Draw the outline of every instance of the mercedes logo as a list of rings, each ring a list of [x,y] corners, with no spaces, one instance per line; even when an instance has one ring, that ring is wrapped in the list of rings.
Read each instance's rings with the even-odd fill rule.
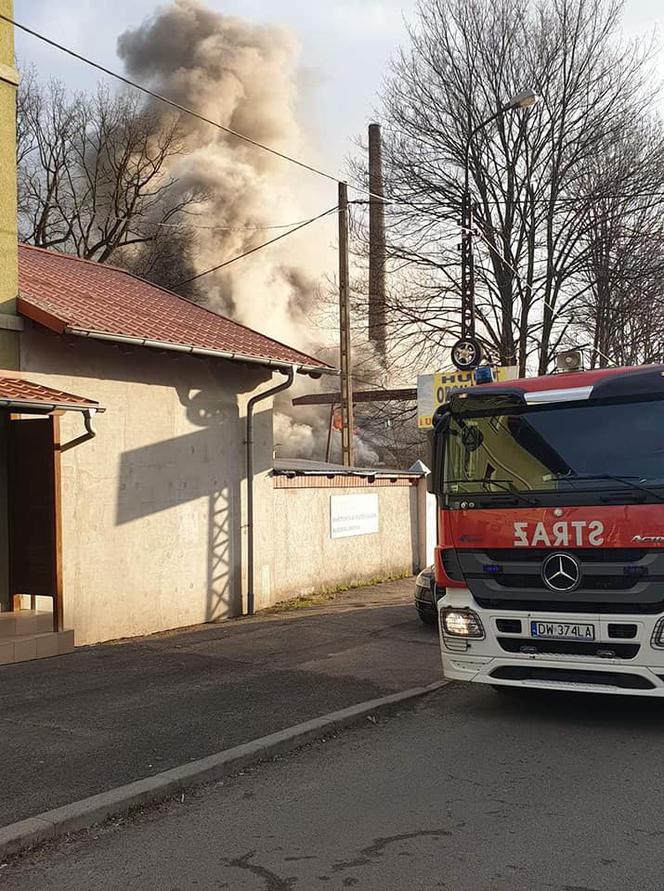
[[[581,574],[580,567],[576,559],[565,553],[557,553],[549,556],[542,565],[542,578],[548,588],[555,591],[569,593],[577,588],[581,580]]]

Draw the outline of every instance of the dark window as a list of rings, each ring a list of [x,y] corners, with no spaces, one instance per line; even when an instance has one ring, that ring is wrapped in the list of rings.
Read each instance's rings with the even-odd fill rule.
[[[653,485],[664,485],[664,399],[606,404],[587,402],[565,405],[528,407],[505,414],[484,414],[452,416],[447,439],[445,476],[448,492],[470,492],[503,493],[511,489],[523,491],[575,491],[620,486],[615,480],[589,480],[582,477],[605,474],[626,477]]]

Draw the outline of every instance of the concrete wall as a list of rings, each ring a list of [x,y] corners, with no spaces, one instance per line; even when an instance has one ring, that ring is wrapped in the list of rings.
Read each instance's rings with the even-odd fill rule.
[[[238,614],[242,605],[246,493],[244,438],[247,399],[259,388],[265,389],[272,379],[267,370],[140,348],[122,348],[108,343],[52,335],[27,323],[21,345],[22,369],[28,378],[101,402],[108,411],[96,418],[97,438],[62,454],[64,598],[65,625],[75,629],[77,645],[194,624]],[[271,411],[268,401],[256,421],[256,466],[259,473],[258,496],[259,530],[266,517],[259,507],[272,457]],[[63,443],[83,433],[81,415],[67,412],[62,419]]]
[[[273,488],[271,539],[261,541],[257,574],[264,584],[259,607],[297,595],[322,591],[340,585],[353,584],[415,572],[418,567],[418,485],[377,486],[368,484],[362,487],[308,488]],[[370,492],[379,495],[379,533],[332,540],[330,534],[330,495],[363,494]]]

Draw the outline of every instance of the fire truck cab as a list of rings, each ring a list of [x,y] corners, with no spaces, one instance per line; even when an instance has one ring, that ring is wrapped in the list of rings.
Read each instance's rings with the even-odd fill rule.
[[[444,674],[451,679],[497,685],[664,696],[664,365],[557,374],[502,383],[489,383],[453,393],[434,418],[431,487],[437,497],[439,529],[435,563],[436,581],[447,592],[439,602],[440,640]]]

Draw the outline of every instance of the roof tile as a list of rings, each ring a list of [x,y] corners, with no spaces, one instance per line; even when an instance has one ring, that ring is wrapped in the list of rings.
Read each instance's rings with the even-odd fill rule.
[[[0,401],[8,402],[19,407],[23,405],[43,405],[47,407],[55,406],[97,409],[101,408],[97,402],[39,384],[33,382],[20,377],[0,375]]]
[[[325,372],[334,370],[325,363],[139,278],[119,268],[89,261],[54,251],[19,244],[19,312],[59,331],[75,330],[159,342],[170,345],[229,353],[269,364],[296,365]]]

